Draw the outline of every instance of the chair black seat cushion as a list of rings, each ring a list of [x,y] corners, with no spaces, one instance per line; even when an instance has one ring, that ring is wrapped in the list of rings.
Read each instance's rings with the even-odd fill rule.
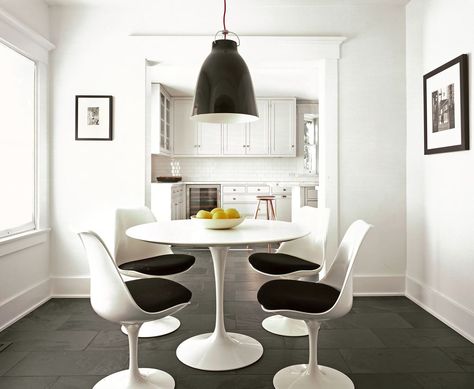
[[[181,304],[189,302],[192,296],[192,292],[179,283],[170,280],[159,278],[149,278],[130,281],[125,283],[131,295],[138,306],[146,312],[159,312],[175,306]]]
[[[119,268],[123,270],[130,270],[149,275],[159,276],[163,276],[175,274],[188,270],[195,262],[195,257],[190,255],[182,254],[167,254],[158,256],[129,262],[121,264]]]
[[[291,310],[309,313],[319,313],[327,311],[335,304],[340,293],[337,289],[327,285],[318,283],[294,280],[274,280],[266,283],[259,289],[257,296],[259,302],[266,310]]]
[[[303,270],[314,270],[319,269],[320,265],[294,256],[280,253],[253,253],[249,258],[250,263],[253,268],[263,273],[273,275],[281,275]]]

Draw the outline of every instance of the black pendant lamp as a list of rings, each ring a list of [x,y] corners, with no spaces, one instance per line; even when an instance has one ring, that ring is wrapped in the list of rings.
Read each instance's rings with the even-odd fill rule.
[[[258,120],[258,114],[252,80],[247,65],[238,52],[237,48],[241,41],[236,34],[227,30],[225,25],[226,7],[226,0],[224,0],[223,30],[217,32],[215,38],[222,32],[224,39],[215,39],[212,44],[212,50],[201,67],[196,86],[191,119],[201,122],[216,123],[243,123]],[[236,35],[238,42],[226,38],[228,34]]]

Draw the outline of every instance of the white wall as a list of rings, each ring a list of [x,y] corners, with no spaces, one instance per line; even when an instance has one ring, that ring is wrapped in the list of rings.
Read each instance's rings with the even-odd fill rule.
[[[1,239],[0,244],[0,330],[25,314],[49,298],[50,294],[49,274],[50,270],[50,248],[48,231],[21,238],[13,237]],[[5,39],[32,58],[37,59],[34,54],[39,52],[35,42],[25,31],[24,27],[47,38],[49,33],[48,6],[41,0],[0,0],[0,10],[4,12],[0,16],[0,25],[5,15],[9,21],[0,30],[0,39]],[[39,196],[40,228],[48,227],[48,187],[47,132],[45,114],[46,101],[45,97],[47,93],[46,86],[41,83],[47,83],[46,63],[38,63],[38,73],[40,77],[39,121],[40,125],[38,158],[41,164],[39,168]],[[20,22],[21,26],[12,24],[10,16]],[[8,38],[1,35],[7,32],[6,25],[8,25]],[[47,58],[47,50],[39,49],[44,51],[44,58]],[[34,46],[34,53],[29,51]],[[11,42],[12,38],[16,41]]]
[[[474,247],[473,243],[474,223],[474,182],[472,172],[474,164],[474,151],[465,151],[423,156],[423,75],[463,53],[469,53],[469,67],[470,113],[471,123],[474,117],[474,105],[472,76],[473,72],[474,28],[472,21],[474,6],[473,1],[457,0],[412,0],[407,7],[407,195],[407,294],[456,328],[470,339],[474,340],[474,290],[472,278],[474,273]],[[471,124],[471,146],[473,128]]]
[[[85,6],[52,7],[52,40],[58,46],[52,57],[54,65],[53,94],[53,199],[54,203],[53,273],[57,278],[87,276],[87,266],[77,239],[68,227],[78,224],[94,225],[120,203],[144,203],[145,156],[143,82],[144,76],[133,70],[140,59],[133,58],[127,46],[127,35],[131,33],[164,34],[212,34],[221,27],[221,9],[212,1],[189,2],[160,0],[124,6],[93,8]],[[362,218],[376,225],[362,251],[356,274],[366,276],[363,287],[368,291],[399,292],[404,291],[405,245],[405,150],[404,6],[370,6],[312,5],[306,3],[294,6],[289,2],[272,2],[272,8],[265,3],[247,1],[228,9],[228,27],[244,35],[343,35],[350,39],[343,45],[340,69],[340,223],[343,232],[354,219]],[[73,141],[74,123],[74,95],[83,93],[115,95],[115,133],[113,142],[77,142]],[[387,275],[381,284],[370,276]]]

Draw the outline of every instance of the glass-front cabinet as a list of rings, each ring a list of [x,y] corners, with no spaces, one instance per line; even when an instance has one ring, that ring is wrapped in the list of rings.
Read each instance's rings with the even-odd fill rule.
[[[162,154],[169,155],[172,153],[171,134],[171,98],[169,94],[161,84],[153,83],[151,90],[151,136],[152,140],[151,145],[151,152],[154,154]]]

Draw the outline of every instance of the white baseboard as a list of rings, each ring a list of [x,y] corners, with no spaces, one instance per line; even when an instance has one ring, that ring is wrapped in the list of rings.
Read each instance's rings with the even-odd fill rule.
[[[20,319],[47,301],[51,298],[51,288],[50,279],[42,281],[31,287],[0,303],[0,332],[4,329]]]
[[[80,276],[78,277],[51,277],[51,291],[52,297],[59,298],[73,298],[90,297],[90,280],[89,276]]]
[[[470,341],[474,343],[474,312],[463,306],[441,293],[411,277],[406,276],[406,291],[405,295],[414,302],[466,338]]]
[[[355,296],[401,296],[405,294],[405,275],[353,275],[353,292]]]

